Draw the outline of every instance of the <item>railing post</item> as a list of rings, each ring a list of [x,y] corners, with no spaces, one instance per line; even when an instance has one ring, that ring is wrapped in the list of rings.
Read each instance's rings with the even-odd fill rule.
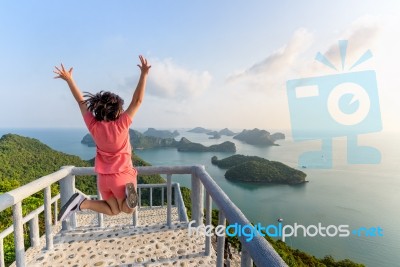
[[[34,247],[38,247],[40,246],[40,242],[39,225],[39,221],[38,216],[34,216],[29,222],[30,236],[31,246]]]
[[[180,188],[180,184],[179,183],[175,183],[174,186],[174,190],[176,191],[177,197],[177,207],[179,216],[179,220],[182,222],[188,222],[188,220],[186,210]]]
[[[167,223],[168,227],[171,227],[172,215],[171,217],[172,206],[171,208],[172,202],[171,204],[172,199],[171,192],[172,175],[171,174],[167,174]]]
[[[23,230],[22,219],[23,221],[22,212],[22,207],[21,202],[19,202],[12,206],[13,216],[14,235],[15,251],[16,266],[19,267],[24,267],[25,265],[25,254],[24,243]]]
[[[138,215],[139,209],[140,203],[139,205],[140,200],[140,196],[141,197],[139,193],[140,191],[140,187],[139,189],[137,185],[136,187],[136,190],[138,199],[138,203],[136,207],[134,208],[134,212],[132,218],[132,225],[136,227],[137,225],[138,227]]]
[[[98,226],[101,228],[105,227],[104,226],[104,217],[103,213],[101,213],[99,212],[97,216],[98,216]],[[96,175],[97,191],[98,200],[102,200],[102,196],[99,190],[98,180],[98,176]]]
[[[206,226],[207,226],[211,225],[212,209],[212,203],[210,194],[206,191]],[[211,237],[210,235],[206,235],[205,242],[205,254],[206,256],[210,256],[211,254]]]
[[[4,247],[3,238],[0,238],[0,267],[5,267],[4,254]]]
[[[141,188],[138,188],[138,207],[141,207]]]
[[[70,173],[70,174],[65,177],[59,181],[60,187],[61,206],[65,205],[71,196],[74,194],[75,190],[75,176]],[[75,214],[71,215],[72,222],[68,220],[64,220],[62,223],[62,230],[69,230],[73,229],[76,225]],[[64,166],[60,168],[65,168],[69,166]]]
[[[217,262],[216,266],[219,267],[223,267],[224,265],[224,256],[225,236],[225,232],[223,232],[223,235],[218,235],[217,238]],[[223,229],[225,229],[226,219],[222,209],[219,209],[218,226],[220,226],[220,225],[224,227]],[[217,232],[218,230],[216,229],[215,231]]]
[[[54,218],[53,216],[54,220],[54,224],[57,224],[58,207],[58,202],[57,199],[54,203]]]
[[[153,204],[153,189],[151,186],[150,191],[150,208],[152,208]]]
[[[248,251],[244,245],[245,244],[242,244],[241,261],[241,267],[252,267],[253,265],[252,259]]]
[[[46,250],[51,250],[53,247],[52,226],[51,217],[51,191],[50,186],[49,186],[45,188],[44,193],[44,205],[45,225],[46,245]]]
[[[177,208],[178,206],[178,201],[179,193],[177,191],[179,187],[174,186],[174,204]]]
[[[162,187],[161,188],[161,205],[163,208],[164,204],[164,189],[166,188]]]
[[[138,207],[139,206],[135,207],[135,212],[134,210],[132,221],[134,227],[135,225],[135,227],[139,225],[138,216]]]
[[[191,181],[191,192],[192,212],[192,220],[195,220],[196,222],[194,226],[199,226],[203,224],[203,205],[204,207],[203,198],[203,186],[199,178],[194,174],[192,174]]]

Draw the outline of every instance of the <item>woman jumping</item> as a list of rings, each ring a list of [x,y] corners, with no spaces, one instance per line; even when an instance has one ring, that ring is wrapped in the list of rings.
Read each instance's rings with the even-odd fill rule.
[[[137,204],[137,172],[132,163],[131,156],[132,150],[129,135],[129,128],[136,113],[143,100],[148,72],[151,67],[143,56],[139,56],[141,64],[138,64],[141,74],[130,104],[126,110],[123,110],[123,100],[116,94],[109,92],[101,92],[94,94],[87,93],[83,96],[72,77],[73,68],[66,70],[63,65],[56,67],[54,71],[57,75],[55,78],[60,78],[66,81],[74,97],[78,104],[85,123],[96,144],[95,171],[98,176],[97,180],[98,188],[103,200],[90,200],[78,193],[73,194],[66,204],[62,207],[58,216],[58,221],[63,220],[77,210],[87,209],[102,213],[109,215],[117,215],[122,211],[126,213],[133,213]]]

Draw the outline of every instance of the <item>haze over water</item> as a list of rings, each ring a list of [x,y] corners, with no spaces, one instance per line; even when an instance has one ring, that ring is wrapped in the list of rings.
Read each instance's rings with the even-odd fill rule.
[[[227,181],[224,177],[225,171],[211,164],[211,157],[215,155],[220,159],[230,156],[232,153],[210,153],[178,152],[175,148],[161,149],[137,150],[138,155],[153,165],[185,165],[202,164],[219,185],[251,222],[263,225],[277,224],[277,218],[284,218],[283,223],[292,225],[296,222],[306,226],[320,223],[324,226],[347,224],[350,230],[362,227],[382,227],[384,237],[359,237],[352,234],[348,237],[290,237],[285,241],[290,245],[320,257],[329,254],[338,259],[346,258],[371,266],[396,266],[400,260],[399,252],[400,248],[400,218],[399,214],[400,194],[400,165],[400,153],[397,149],[400,145],[400,138],[398,134],[379,133],[360,137],[360,143],[375,147],[380,150],[382,157],[381,163],[376,165],[349,165],[346,161],[346,138],[333,139],[333,169],[302,169],[310,182],[299,186],[247,184]],[[237,154],[254,155],[282,162],[297,169],[297,158],[301,153],[319,148],[319,141],[294,143],[291,139],[288,132],[284,132],[287,136],[286,140],[278,141],[279,146],[260,148],[246,144],[225,136],[218,140],[208,139],[209,135],[189,133],[179,128],[180,135],[177,140],[184,136],[194,142],[199,142],[205,145],[220,143],[227,140],[235,142],[237,149]],[[94,158],[95,149],[84,146],[80,142],[83,136],[88,132],[84,129],[0,129],[0,134],[13,133],[36,138],[57,150],[77,155],[84,159]],[[172,179],[184,186],[190,187],[190,176],[176,176]]]

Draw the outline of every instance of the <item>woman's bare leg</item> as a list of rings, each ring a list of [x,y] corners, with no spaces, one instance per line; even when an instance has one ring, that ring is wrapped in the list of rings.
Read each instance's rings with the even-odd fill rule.
[[[112,216],[112,215],[116,215],[120,213],[119,203],[117,201],[114,197],[111,197],[107,200],[91,200],[87,199],[82,202],[80,206],[80,209],[87,209]]]
[[[120,211],[121,211],[128,214],[132,214],[136,209],[136,207],[133,209],[132,209],[128,207],[126,202],[126,198],[122,199],[117,199],[118,204]]]

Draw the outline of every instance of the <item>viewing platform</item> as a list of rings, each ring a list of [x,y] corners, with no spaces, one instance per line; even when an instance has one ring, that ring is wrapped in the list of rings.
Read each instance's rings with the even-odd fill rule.
[[[179,184],[171,181],[172,174],[187,174],[191,182],[191,219],[193,227],[211,225],[211,213],[212,201],[219,208],[218,225],[225,225],[227,220],[230,224],[237,223],[241,225],[251,224],[246,218],[208,174],[202,166],[150,167],[137,167],[139,174],[167,174],[166,184],[138,184],[139,203],[137,211],[133,215],[122,213],[116,216],[109,216],[89,211],[77,212],[61,223],[54,220],[58,212],[58,201],[64,204],[74,192],[79,191],[75,187],[75,179],[82,175],[95,175],[93,168],[84,168],[67,166],[56,172],[38,179],[24,186],[0,195],[0,212],[9,207],[13,209],[13,225],[0,233],[0,266],[5,266],[3,240],[8,235],[14,232],[16,262],[11,266],[163,266],[253,266],[253,261],[258,266],[287,266],[267,241],[262,236],[256,236],[248,243],[243,237],[239,237],[243,251],[234,253],[232,258],[224,259],[225,236],[214,237],[202,234],[189,233],[188,229],[189,221]],[[23,218],[21,200],[44,189],[45,204]],[[30,231],[31,248],[24,248],[23,224],[28,224]],[[45,216],[45,234],[39,238],[39,222],[38,215],[43,212]],[[52,198],[50,194],[50,185],[56,182],[60,182],[60,194]],[[153,206],[153,195],[157,188],[162,205]],[[147,205],[142,205],[144,189],[148,194]],[[88,196],[94,199],[98,196]]]

